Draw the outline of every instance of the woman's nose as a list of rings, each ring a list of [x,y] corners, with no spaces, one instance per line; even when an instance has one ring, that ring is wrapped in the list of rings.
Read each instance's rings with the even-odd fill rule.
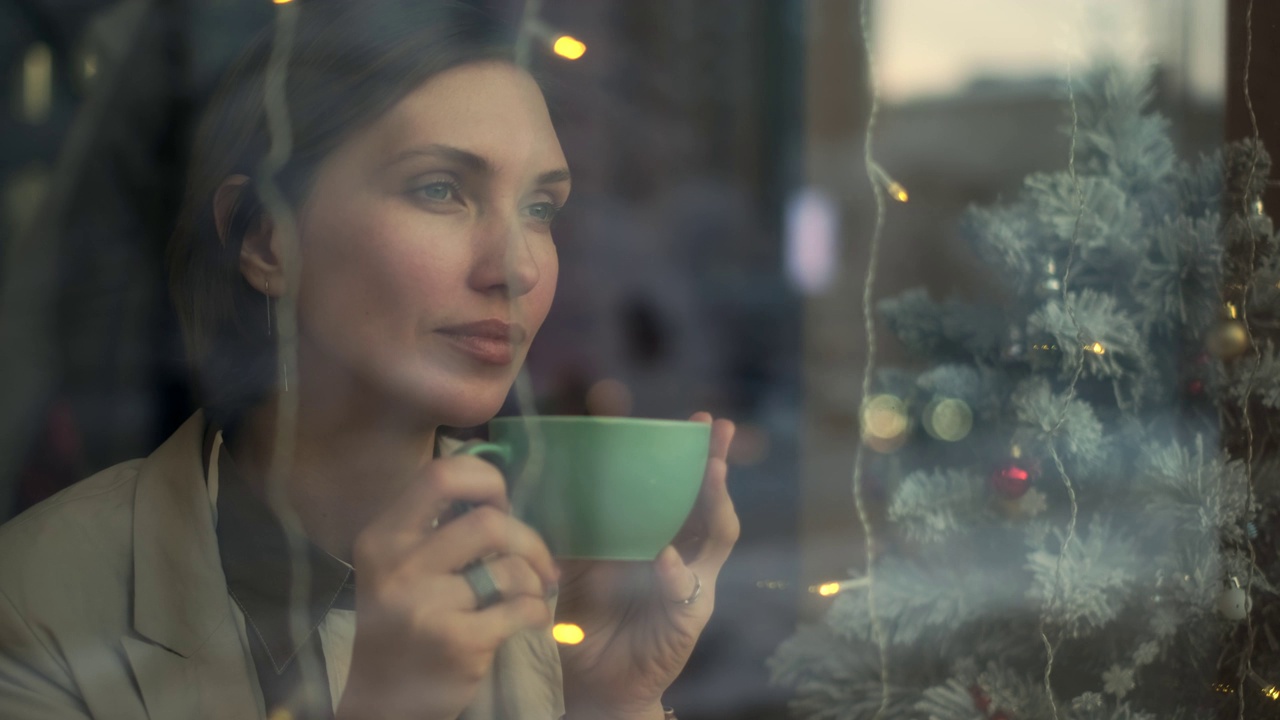
[[[540,276],[537,258],[518,218],[494,215],[482,220],[477,233],[477,261],[473,273],[473,286],[484,292],[499,290],[511,297],[521,296],[529,292],[536,286]]]

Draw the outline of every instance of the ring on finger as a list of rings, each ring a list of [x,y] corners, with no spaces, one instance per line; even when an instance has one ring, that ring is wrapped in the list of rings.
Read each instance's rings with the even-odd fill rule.
[[[502,592],[497,586],[487,564],[481,559],[465,567],[460,573],[463,578],[468,584],[476,597],[477,610],[482,610],[502,600]]]
[[[671,601],[677,604],[686,605],[691,605],[698,599],[701,593],[702,587],[699,577],[695,571],[690,570],[695,582],[694,588],[689,597],[687,599]]]

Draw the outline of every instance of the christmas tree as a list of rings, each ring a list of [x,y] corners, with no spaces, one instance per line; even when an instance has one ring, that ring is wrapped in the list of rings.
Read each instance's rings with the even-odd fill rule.
[[[1280,717],[1280,552],[1273,418],[1280,407],[1280,363],[1273,342],[1280,330],[1280,272],[1272,226],[1259,199],[1268,181],[1270,162],[1258,142],[1243,142],[1190,162],[1177,159],[1166,119],[1150,110],[1150,78],[1110,67],[1091,74],[1072,98],[1072,158],[1063,171],[1030,176],[1010,201],[966,212],[962,232],[1012,296],[998,308],[935,300],[919,289],[879,303],[882,321],[927,368],[881,370],[862,410],[862,440],[874,453],[866,471],[886,487],[888,522],[872,529],[879,548],[867,577],[843,582],[823,622],[802,628],[770,660],[774,680],[794,688],[793,714],[812,719],[931,718],[961,720]]]

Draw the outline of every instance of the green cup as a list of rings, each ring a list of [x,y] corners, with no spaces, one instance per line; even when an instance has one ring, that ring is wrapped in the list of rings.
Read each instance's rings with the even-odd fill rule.
[[[490,458],[506,470],[514,515],[538,531],[555,557],[618,560],[652,561],[674,538],[691,511],[699,493],[709,453],[710,425],[700,422],[585,416],[500,417],[489,423],[490,442],[467,445],[460,452]]]

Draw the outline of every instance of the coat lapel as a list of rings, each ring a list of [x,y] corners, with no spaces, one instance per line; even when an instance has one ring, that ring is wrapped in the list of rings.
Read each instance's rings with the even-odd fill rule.
[[[143,639],[125,637],[125,649],[151,718],[260,719],[263,713],[239,627],[233,615],[220,562],[201,456],[204,426],[203,413],[196,413],[143,463],[139,471],[134,510],[134,629]]]

